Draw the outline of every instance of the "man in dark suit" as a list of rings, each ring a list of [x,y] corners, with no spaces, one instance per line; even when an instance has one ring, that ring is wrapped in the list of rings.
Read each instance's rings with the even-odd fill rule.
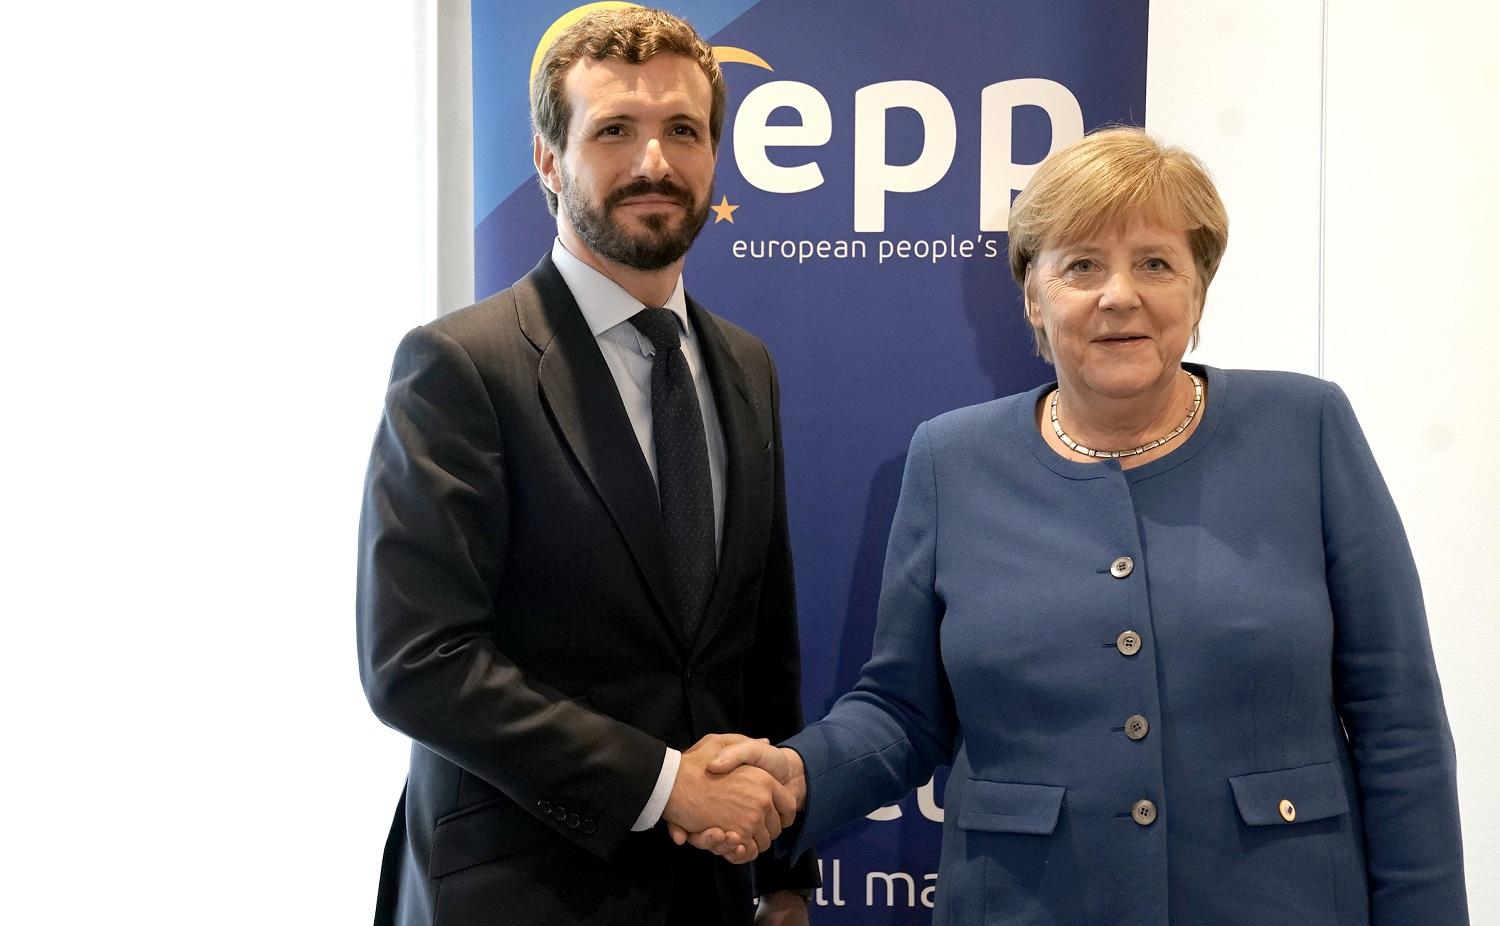
[[[360,539],[358,632],[361,679],[376,715],[414,740],[408,782],[386,847],[376,923],[445,924],[805,924],[807,891],[817,883],[816,862],[761,858],[742,868],[679,844],[682,834],[714,827],[734,833],[753,856],[792,818],[790,794],[760,768],[712,776],[704,766],[729,737],[705,736],[727,728],[778,741],[800,729],[798,644],[785,508],[776,375],[762,343],[686,298],[680,281],[685,252],[705,221],[726,95],[712,52],[689,25],[667,14],[637,8],[591,15],[559,37],[536,74],[532,101],[536,166],[558,229],[552,252],[512,288],[409,333],[398,350],[367,479]]]

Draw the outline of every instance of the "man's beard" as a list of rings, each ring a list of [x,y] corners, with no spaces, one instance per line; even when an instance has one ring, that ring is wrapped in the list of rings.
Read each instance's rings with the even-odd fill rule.
[[[695,204],[689,191],[664,178],[655,183],[642,179],[610,192],[599,209],[589,202],[571,177],[564,177],[560,196],[575,231],[592,252],[603,258],[638,270],[649,271],[659,270],[675,262],[685,254],[707,221],[710,196]],[[647,213],[639,217],[645,232],[632,233],[611,215],[613,208],[626,199],[646,195],[664,196],[673,199],[687,210],[675,224],[671,215],[663,213]]]

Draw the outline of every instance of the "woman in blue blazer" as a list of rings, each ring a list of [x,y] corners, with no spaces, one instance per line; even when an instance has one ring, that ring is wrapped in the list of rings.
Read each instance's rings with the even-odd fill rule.
[[[780,750],[747,741],[719,756],[721,769],[750,760],[785,778],[806,802],[788,850],[799,854],[835,829],[925,782],[937,765],[950,764],[935,924],[1126,924],[1440,926],[1467,922],[1452,743],[1433,661],[1418,579],[1399,518],[1346,398],[1335,385],[1304,376],[1182,364],[1227,240],[1227,217],[1211,181],[1194,157],[1129,128],[1102,130],[1052,155],[1012,211],[1010,259],[1041,354],[1056,366],[1057,383],[931,419],[913,436],[888,549],[873,653],[853,691]],[[736,838],[709,831],[694,842],[733,855]]]

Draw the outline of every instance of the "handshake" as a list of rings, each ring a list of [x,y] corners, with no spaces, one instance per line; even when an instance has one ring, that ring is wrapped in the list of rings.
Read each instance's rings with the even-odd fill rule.
[[[749,862],[768,849],[775,838],[794,821],[797,812],[805,806],[806,788],[802,758],[792,749],[775,747],[765,739],[756,740],[737,734],[709,734],[683,753],[678,774],[662,816],[676,844],[688,843],[737,863]]]

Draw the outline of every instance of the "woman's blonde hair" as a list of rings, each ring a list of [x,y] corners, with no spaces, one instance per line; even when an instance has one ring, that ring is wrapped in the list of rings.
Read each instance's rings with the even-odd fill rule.
[[[1184,229],[1198,269],[1200,310],[1209,285],[1217,271],[1228,241],[1228,221],[1224,206],[1208,173],[1196,156],[1179,147],[1163,145],[1139,128],[1116,126],[1100,129],[1052,154],[1043,162],[1012,207],[1009,226],[1009,263],[1014,278],[1025,290],[1029,270],[1041,251],[1057,244],[1081,239],[1127,221],[1131,214],[1144,210],[1163,225]],[[1052,360],[1044,332],[1033,328],[1040,356]],[[1198,344],[1197,322],[1192,333],[1192,346]]]

